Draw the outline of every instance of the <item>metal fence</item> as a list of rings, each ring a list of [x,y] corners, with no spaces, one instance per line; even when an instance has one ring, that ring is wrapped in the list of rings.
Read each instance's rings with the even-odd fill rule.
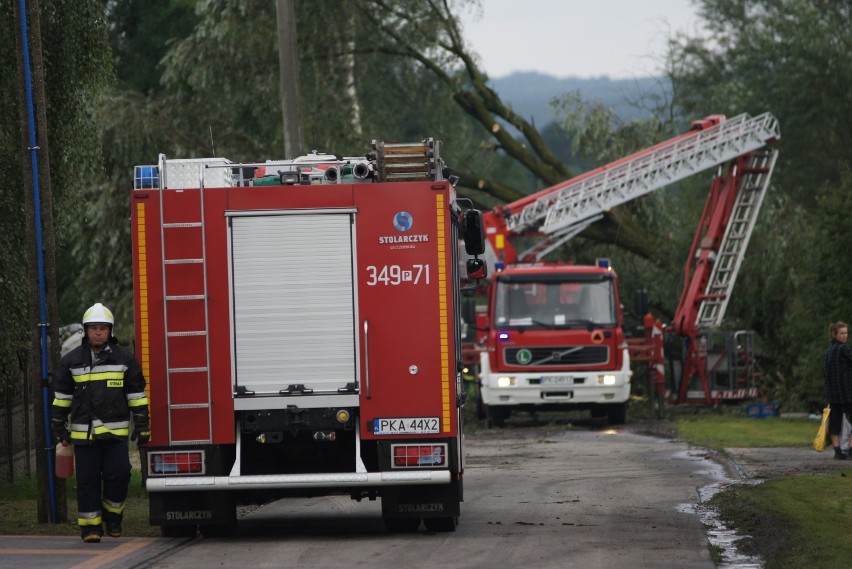
[[[36,449],[34,443],[34,414],[32,392],[26,381],[26,365],[21,357],[21,362],[6,362],[12,364],[0,368],[0,485],[7,485],[28,477],[35,473]]]

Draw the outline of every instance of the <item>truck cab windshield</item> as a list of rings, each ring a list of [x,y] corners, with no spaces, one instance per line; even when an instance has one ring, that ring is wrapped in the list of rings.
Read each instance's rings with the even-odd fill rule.
[[[578,328],[611,327],[617,324],[614,287],[611,279],[588,281],[551,281],[519,282],[498,280],[496,285],[495,312],[495,324],[501,328]]]

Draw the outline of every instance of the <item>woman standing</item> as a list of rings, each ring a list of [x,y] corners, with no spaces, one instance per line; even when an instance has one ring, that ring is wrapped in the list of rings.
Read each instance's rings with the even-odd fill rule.
[[[831,407],[828,426],[829,433],[835,453],[834,459],[845,460],[848,456],[841,450],[840,437],[844,414],[848,421],[852,416],[852,349],[847,345],[848,333],[848,325],[843,322],[835,322],[829,326],[829,336],[830,344],[824,356],[824,369],[826,392],[826,397]],[[849,442],[852,443],[852,435]]]

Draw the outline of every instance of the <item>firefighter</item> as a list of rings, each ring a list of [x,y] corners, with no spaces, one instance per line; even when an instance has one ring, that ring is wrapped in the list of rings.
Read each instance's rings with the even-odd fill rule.
[[[131,475],[128,442],[131,414],[134,422],[133,437],[140,444],[146,443],[150,436],[148,401],[145,389],[145,379],[135,357],[120,347],[113,335],[114,319],[112,312],[99,302],[85,311],[82,322],[84,333],[80,346],[62,357],[55,380],[51,419],[52,432],[57,440],[69,441],[74,445],[77,476],[78,523],[85,543],[100,543],[105,524],[107,535],[118,538],[122,535],[121,523]]]

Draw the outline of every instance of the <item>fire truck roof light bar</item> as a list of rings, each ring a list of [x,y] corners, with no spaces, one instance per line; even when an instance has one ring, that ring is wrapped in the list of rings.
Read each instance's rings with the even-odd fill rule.
[[[434,471],[373,472],[365,473],[309,474],[283,475],[255,475],[231,477],[227,476],[191,476],[156,478],[147,478],[146,487],[149,492],[206,491],[248,489],[324,488],[340,488],[415,485],[450,484],[452,474],[447,470]]]

